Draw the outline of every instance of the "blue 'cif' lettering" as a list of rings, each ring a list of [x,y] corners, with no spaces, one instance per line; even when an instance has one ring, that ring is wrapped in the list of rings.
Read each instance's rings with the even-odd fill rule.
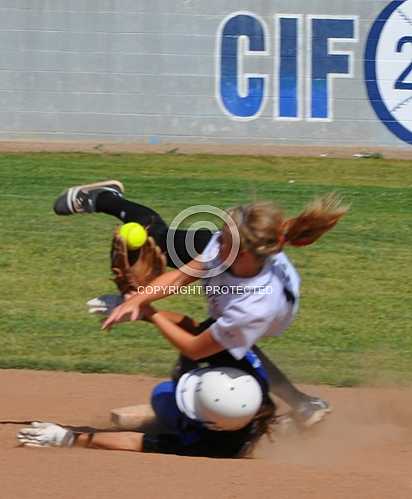
[[[357,17],[306,16],[307,22],[303,24],[304,15],[276,15],[275,36],[272,43],[275,50],[273,82],[277,81],[277,85],[270,84],[269,75],[262,73],[248,73],[243,69],[252,56],[269,57],[269,37],[265,23],[251,12],[237,12],[225,19],[220,26],[218,33],[216,61],[216,93],[218,101],[226,114],[235,119],[246,120],[255,119],[261,113],[269,93],[276,87],[273,115],[273,119],[291,120],[302,119],[304,103],[307,103],[305,112],[306,120],[330,120],[333,115],[333,78],[353,77],[353,53],[349,50],[334,50],[335,43],[356,41]],[[303,45],[303,29],[306,23],[307,42]],[[304,73],[303,68],[307,68],[307,74]]]

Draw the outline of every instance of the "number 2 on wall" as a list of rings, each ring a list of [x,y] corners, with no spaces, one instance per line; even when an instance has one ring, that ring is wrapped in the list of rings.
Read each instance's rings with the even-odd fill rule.
[[[400,75],[396,81],[394,87],[396,89],[401,89],[412,90],[412,82],[405,82],[405,78],[412,72],[412,61]],[[412,36],[403,36],[398,42],[396,49],[398,53],[402,52],[403,46],[406,44],[412,44]]]

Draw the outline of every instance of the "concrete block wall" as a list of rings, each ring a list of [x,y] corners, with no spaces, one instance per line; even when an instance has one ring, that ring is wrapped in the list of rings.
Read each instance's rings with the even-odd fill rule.
[[[176,142],[181,143],[360,145],[408,148],[412,140],[412,72],[409,66],[412,59],[412,0],[391,2],[383,0],[279,0],[275,2],[267,0],[167,0],[0,0],[0,139],[83,140],[113,140],[152,143]]]

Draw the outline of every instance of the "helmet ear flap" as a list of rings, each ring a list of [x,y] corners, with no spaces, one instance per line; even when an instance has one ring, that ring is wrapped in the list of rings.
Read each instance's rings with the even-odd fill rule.
[[[263,398],[261,387],[254,377],[239,369],[223,367],[221,368],[212,368],[198,369],[185,374],[179,381],[176,392],[176,398],[179,409],[190,418],[203,423],[205,427],[215,431],[236,431],[248,425],[260,409]]]

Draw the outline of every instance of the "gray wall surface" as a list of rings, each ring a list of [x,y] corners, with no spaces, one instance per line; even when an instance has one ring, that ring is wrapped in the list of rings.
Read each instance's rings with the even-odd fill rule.
[[[412,0],[393,2],[381,0],[207,0],[0,0],[0,139],[76,140],[81,139],[116,140],[155,143],[171,142],[214,143],[373,145],[409,148],[412,141],[412,97],[412,77],[409,66],[412,58]]]

